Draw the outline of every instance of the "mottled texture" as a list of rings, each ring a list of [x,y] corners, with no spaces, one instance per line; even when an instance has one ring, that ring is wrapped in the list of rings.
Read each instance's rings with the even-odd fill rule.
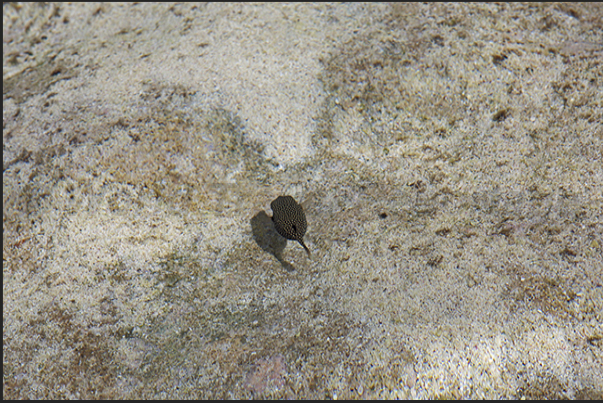
[[[3,3],[3,8],[3,399],[22,400],[379,399],[600,399],[603,394],[603,129],[603,3],[262,3]],[[291,195],[305,207],[313,259],[309,259],[275,230],[269,203],[280,195]]]
[[[251,391],[255,396],[259,396],[264,393],[267,388],[271,388],[277,390],[282,388],[285,384],[285,378],[287,374],[285,359],[281,354],[272,357],[258,360],[252,371],[247,374],[244,386],[246,389]]]
[[[297,203],[293,197],[289,196],[280,196],[271,203],[271,207],[273,211],[273,215],[272,220],[277,232],[286,239],[298,241],[310,256],[310,251],[304,243],[303,238],[307,229],[307,221],[302,206]]]

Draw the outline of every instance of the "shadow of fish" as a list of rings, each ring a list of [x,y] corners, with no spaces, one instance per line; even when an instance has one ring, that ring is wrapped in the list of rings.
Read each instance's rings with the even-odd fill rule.
[[[293,197],[289,196],[280,196],[271,202],[271,208],[273,212],[272,220],[276,231],[286,239],[298,241],[305,250],[310,257],[310,252],[303,240],[303,236],[305,235],[307,228],[307,221],[302,206],[297,203]]]

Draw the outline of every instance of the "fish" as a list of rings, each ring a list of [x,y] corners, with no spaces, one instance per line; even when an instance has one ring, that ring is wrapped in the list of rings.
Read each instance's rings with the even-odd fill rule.
[[[296,202],[292,196],[278,196],[270,205],[273,212],[272,220],[277,233],[288,240],[295,240],[304,248],[309,256],[311,256],[310,251],[303,241],[307,228],[307,220],[302,206]]]

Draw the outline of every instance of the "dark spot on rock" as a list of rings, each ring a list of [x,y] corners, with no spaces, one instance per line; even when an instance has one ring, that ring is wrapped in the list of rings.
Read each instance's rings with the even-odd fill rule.
[[[505,108],[500,110],[493,115],[492,120],[496,122],[500,122],[504,120],[510,115],[510,111],[509,110]]]

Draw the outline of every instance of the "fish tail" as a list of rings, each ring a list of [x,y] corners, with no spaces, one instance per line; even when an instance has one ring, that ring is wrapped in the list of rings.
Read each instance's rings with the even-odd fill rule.
[[[300,243],[302,246],[306,251],[308,255],[308,257],[311,257],[311,253],[307,246],[302,242],[300,240]]]

